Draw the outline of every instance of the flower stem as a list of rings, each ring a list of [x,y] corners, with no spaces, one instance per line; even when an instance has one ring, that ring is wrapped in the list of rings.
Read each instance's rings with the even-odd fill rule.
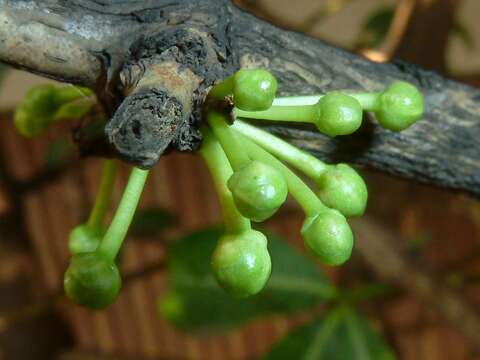
[[[233,169],[237,170],[250,162],[250,159],[241,147],[237,140],[233,135],[229,125],[226,120],[226,115],[215,111],[209,111],[207,115],[207,120],[214,133],[224,150]]]
[[[231,128],[236,131],[247,137],[265,149],[272,154],[293,166],[311,178],[316,179],[324,173],[330,166],[311,155],[295,147],[273,135],[265,131],[251,125],[240,120],[236,120]]]
[[[117,165],[115,160],[108,159],[103,161],[103,165],[102,176],[100,186],[96,198],[95,204],[87,223],[87,227],[94,229],[100,229],[103,225],[104,219],[110,205],[112,193],[117,171]]]
[[[242,143],[250,156],[254,159],[270,165],[274,167],[282,173],[287,183],[289,191],[299,204],[301,206],[307,217],[315,215],[320,212],[328,209],[308,186],[294,173],[290,169],[261,147],[241,134],[236,132],[236,135],[242,139]]]
[[[236,117],[278,121],[297,122],[313,122],[318,117],[319,113],[317,107],[314,105],[300,105],[302,106],[293,105],[291,106],[273,106],[264,111],[245,111],[235,108],[234,111]]]
[[[148,175],[149,171],[134,167],[131,172],[128,182],[114,217],[97,251],[101,252],[112,260],[116,257],[126,235],[134,215],[143,189]]]
[[[234,86],[234,77],[235,75],[233,74],[221,82],[215,85],[214,85],[209,94],[210,97],[217,99],[222,99],[231,94],[232,94]]]
[[[350,96],[356,99],[361,105],[363,110],[368,111],[377,111],[379,106],[379,98],[382,92],[345,92],[345,94]],[[306,106],[315,104],[325,95],[321,94],[317,95],[301,96],[288,97],[284,97],[276,98],[273,103],[274,106]]]
[[[233,172],[226,155],[222,147],[217,140],[211,130],[206,127],[202,129],[203,137],[203,144],[199,151],[205,162],[212,176],[219,198],[223,214],[226,231],[230,234],[239,233],[251,229],[251,225],[249,220],[240,214],[236,207],[231,193],[227,186],[227,182]]]

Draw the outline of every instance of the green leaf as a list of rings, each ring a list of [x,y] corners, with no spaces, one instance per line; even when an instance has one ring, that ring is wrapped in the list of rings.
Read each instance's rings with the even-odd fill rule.
[[[387,34],[394,16],[394,7],[387,7],[385,8],[378,9],[371,14],[364,23],[359,35],[357,42],[357,47],[368,48],[373,48],[377,47],[382,44]]]
[[[81,101],[75,102],[67,103],[63,105],[55,112],[54,119],[56,121],[66,119],[79,119],[83,117],[90,111],[94,104],[93,102]]]
[[[335,289],[316,266],[289,244],[273,236],[269,236],[269,249],[272,260],[272,275],[265,289],[258,295],[244,299],[233,298],[219,287],[210,269],[210,258],[216,244],[222,233],[222,229],[214,228],[195,232],[173,243],[169,251],[168,270],[169,292],[159,303],[160,312],[178,327],[190,331],[207,331],[222,330],[239,325],[257,317],[273,314],[284,314],[309,308],[321,302],[332,298],[336,293]]]
[[[166,229],[171,227],[177,223],[177,219],[175,214],[160,208],[151,207],[138,210],[135,215],[130,229],[130,233],[135,236],[142,237],[151,237],[156,236]]]
[[[263,360],[280,360],[284,359],[311,360],[333,359],[340,360],[391,360],[395,358],[394,354],[384,340],[371,327],[367,319],[361,316],[349,307],[342,306],[331,311],[315,321],[290,332],[285,338],[273,346],[271,350],[264,356]]]

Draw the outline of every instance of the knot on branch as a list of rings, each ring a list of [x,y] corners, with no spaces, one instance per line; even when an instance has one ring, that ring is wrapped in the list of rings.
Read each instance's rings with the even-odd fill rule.
[[[107,137],[116,151],[123,159],[143,168],[151,168],[165,151],[172,149],[183,151],[193,151],[198,147],[201,137],[198,127],[202,115],[201,111],[206,92],[214,82],[227,76],[234,69],[226,61],[226,43],[218,40],[223,38],[209,29],[198,27],[183,26],[173,28],[169,27],[154,35],[144,36],[131,46],[129,59],[120,74],[120,84],[126,97],[105,129]]]

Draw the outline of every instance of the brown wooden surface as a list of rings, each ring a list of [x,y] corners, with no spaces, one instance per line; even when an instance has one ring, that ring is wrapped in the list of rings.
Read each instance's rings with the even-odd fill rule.
[[[308,319],[310,315],[304,314],[288,318],[276,317],[254,322],[234,332],[206,338],[194,338],[179,332],[158,315],[155,302],[166,291],[165,274],[160,271],[149,276],[126,284],[118,300],[109,310],[94,313],[79,308],[64,300],[58,307],[58,311],[70,324],[78,348],[88,352],[129,355],[136,358],[199,359],[254,359],[267,350],[272,342],[282,337],[291,328]],[[478,247],[480,225],[471,220],[480,218],[464,214],[466,207],[478,216],[478,204],[468,198],[381,177],[367,176],[373,200],[369,212],[409,239],[422,234],[422,226],[427,226],[429,240],[426,262],[440,273],[474,252]],[[28,230],[35,250],[37,273],[42,282],[46,294],[59,290],[67,259],[67,237],[71,227],[85,219],[97,188],[101,163],[98,159],[80,161],[61,178],[37,192],[29,194],[24,200]],[[164,243],[192,229],[219,222],[219,210],[208,175],[199,159],[190,155],[170,155],[161,160],[152,173],[142,200],[142,206],[158,206],[170,209],[180,214],[180,225],[166,234],[164,239],[145,241],[129,238],[126,242],[123,273],[130,272],[165,258]],[[364,308],[375,326],[386,334],[402,359],[472,359],[468,344],[454,329],[448,328],[427,304],[406,294],[401,294],[390,299],[369,304]],[[6,170],[21,179],[27,179],[40,169],[44,161],[48,140],[59,135],[59,128],[42,139],[26,141],[13,131],[10,120],[3,117],[1,124],[0,143],[8,161]],[[300,247],[298,231],[303,217],[289,205],[269,226]],[[356,257],[343,271],[328,271],[332,279],[340,279],[359,263]],[[120,179],[116,185],[114,197],[117,202],[128,173],[128,168],[122,168]],[[468,286],[466,291],[471,301],[480,304],[478,287]],[[462,265],[474,273],[479,270],[475,263],[476,258]],[[404,204],[393,207],[391,202],[404,197]],[[448,218],[452,219],[452,224],[446,223]],[[460,226],[463,230],[455,233]]]

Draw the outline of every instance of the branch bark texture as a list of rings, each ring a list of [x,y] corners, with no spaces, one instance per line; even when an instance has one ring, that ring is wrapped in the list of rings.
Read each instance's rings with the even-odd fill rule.
[[[201,119],[201,106],[205,93],[214,82],[231,74],[240,66],[268,67],[278,77],[282,96],[320,93],[335,89],[376,91],[397,79],[407,80],[420,87],[426,98],[426,112],[424,120],[401,134],[385,131],[368,118],[358,134],[331,140],[307,127],[268,126],[269,130],[312,152],[324,160],[350,162],[399,176],[449,188],[465,191],[480,197],[480,90],[447,79],[404,62],[396,61],[389,64],[375,64],[355,55],[300,34],[281,30],[239,10],[226,0],[144,0],[138,1],[100,0],[40,1],[0,0],[0,60],[51,77],[95,87],[116,121],[107,127],[107,138],[122,158],[144,167],[152,166],[166,149],[194,150],[200,142],[197,127]],[[156,68],[164,68],[165,63],[174,64],[173,78],[185,79],[187,69],[195,79],[195,86],[188,90],[192,94],[188,100],[166,73],[155,85],[144,78]],[[170,126],[164,126],[160,117],[150,116],[136,122],[118,119],[139,110],[153,108],[159,113],[175,114],[169,121]],[[141,92],[133,90],[137,85],[147,83],[152,86],[139,99]],[[144,142],[141,134],[153,134],[158,141]],[[171,104],[166,108],[159,106],[158,102]]]

